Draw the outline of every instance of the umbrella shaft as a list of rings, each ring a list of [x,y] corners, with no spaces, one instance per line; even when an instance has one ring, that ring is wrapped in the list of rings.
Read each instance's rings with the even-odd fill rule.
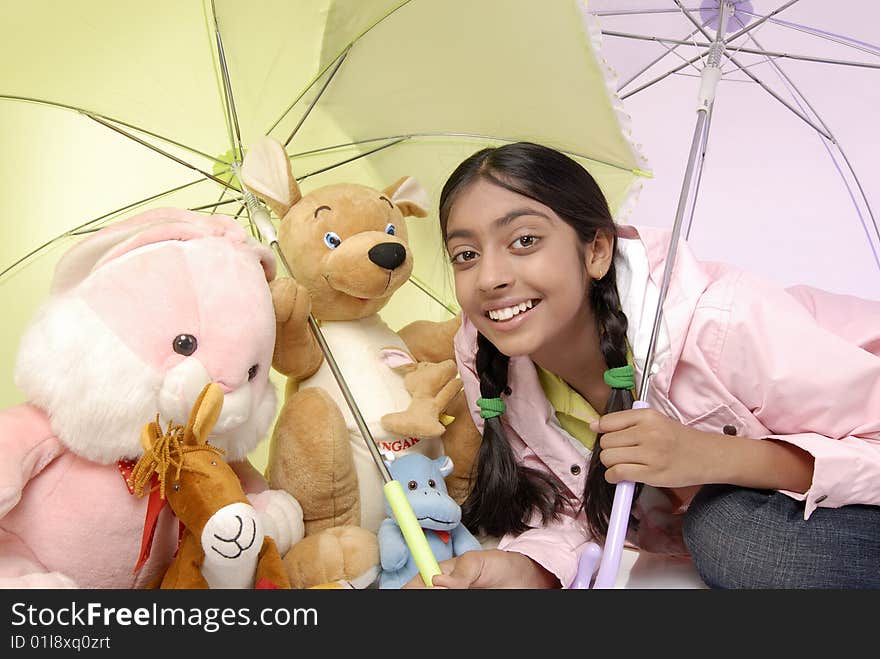
[[[685,214],[688,207],[691,194],[694,172],[699,153],[702,147],[707,119],[707,112],[698,110],[696,123],[684,178],[681,190],[666,259],[662,281],[645,363],[642,380],[640,385],[638,400],[646,403],[649,382],[653,374],[653,361],[662,318],[662,310],[668,291]]]

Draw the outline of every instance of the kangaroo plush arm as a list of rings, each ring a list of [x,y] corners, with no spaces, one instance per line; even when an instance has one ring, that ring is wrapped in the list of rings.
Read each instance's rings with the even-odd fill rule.
[[[276,317],[276,334],[273,358],[273,369],[297,382],[309,377],[317,371],[323,361],[323,355],[317,342],[308,325],[308,318],[311,311],[311,303],[308,291],[293,279],[288,277],[282,277],[274,280],[269,284]]]

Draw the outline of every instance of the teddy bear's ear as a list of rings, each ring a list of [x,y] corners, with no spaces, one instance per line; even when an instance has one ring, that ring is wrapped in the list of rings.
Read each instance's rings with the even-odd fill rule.
[[[283,218],[289,209],[303,197],[292,172],[288,155],[283,145],[270,137],[263,137],[250,147],[246,154],[240,170],[240,179],[245,187],[266,202],[279,218]]]
[[[401,212],[404,217],[410,216],[421,217],[428,216],[429,198],[427,192],[417,180],[412,177],[403,177],[387,188],[383,192]]]

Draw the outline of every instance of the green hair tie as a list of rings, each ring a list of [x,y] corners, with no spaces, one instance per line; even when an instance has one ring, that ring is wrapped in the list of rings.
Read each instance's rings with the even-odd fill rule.
[[[604,372],[604,382],[614,389],[630,389],[634,388],[634,369],[632,365],[625,366],[609,369]]]
[[[506,410],[506,406],[500,397],[495,398],[478,398],[476,402],[480,409],[480,414],[482,418],[487,419],[496,417],[502,415]]]

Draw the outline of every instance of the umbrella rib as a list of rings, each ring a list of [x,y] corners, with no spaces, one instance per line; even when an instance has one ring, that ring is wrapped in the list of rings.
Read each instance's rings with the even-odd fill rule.
[[[336,149],[348,147],[366,143],[381,141],[393,141],[393,143],[384,145],[379,150],[415,138],[456,137],[512,143],[518,141],[522,138],[512,138],[472,133],[450,132],[422,132],[369,138],[315,149],[290,155],[291,158],[322,153]],[[638,175],[650,177],[651,175],[643,171],[583,154],[565,149],[558,149],[564,153],[599,164],[611,167]],[[329,167],[330,169],[350,161],[350,159]],[[323,169],[305,175],[310,176],[327,170]],[[356,156],[359,158],[374,152],[375,150]]]
[[[115,118],[76,106],[48,100],[28,97],[0,94],[0,99],[28,102],[69,110],[93,119],[97,117],[155,138],[220,164],[228,164],[214,156],[209,155],[191,147],[164,136]]]
[[[414,0],[404,0],[386,14],[355,37],[320,71],[315,76],[265,133],[269,135],[305,95],[324,75],[331,66],[335,62],[361,38],[389,17]]]
[[[233,142],[232,146],[236,151],[237,158],[240,162],[243,156],[243,150],[241,142],[241,133],[230,80],[223,44],[216,13],[216,6],[214,0],[211,0],[211,4],[214,23],[214,30],[218,51],[218,55],[222,76],[225,106],[228,118],[227,121],[231,118],[232,127],[234,128]]]
[[[867,68],[880,69],[880,64],[825,58],[742,47],[735,49],[743,53],[778,58],[790,59],[837,65]],[[703,48],[709,48],[711,44],[702,42],[698,42],[630,33],[603,30],[603,35],[626,38],[637,40],[652,41],[663,44],[669,44],[684,45]],[[621,87],[623,87],[636,77],[658,62],[658,58]],[[664,57],[669,53],[664,53],[660,58]]]
[[[201,206],[191,207],[187,210],[196,211],[200,211],[210,209],[215,209],[220,206],[236,203],[241,203],[242,200],[239,196],[238,198],[234,198],[223,201],[219,201],[214,203],[201,205]]]
[[[336,168],[390,147],[400,143],[408,139],[408,136],[403,136],[398,139],[394,139],[387,143],[363,153],[314,171],[308,173],[297,179],[299,181],[310,177]]]
[[[151,144],[99,117],[88,113],[83,113],[88,117],[100,124],[172,160],[178,163],[227,188],[239,191],[235,187],[212,174],[210,174],[191,164]]]
[[[862,201],[868,214],[876,236],[878,245],[880,245],[880,228],[862,184],[842,146],[833,135],[831,130],[813,106],[795,83],[776,62],[768,58],[768,62],[776,71],[783,81],[793,89],[796,102],[799,97],[807,107],[833,138],[829,141],[836,147],[844,161],[857,187]],[[828,143],[823,141],[823,144],[843,181],[867,237],[875,262],[880,270],[880,257],[871,237],[869,229],[851,188],[834,156],[834,153]],[[749,37],[759,48],[763,47],[751,33]]]
[[[826,32],[813,27],[776,19],[767,19],[773,24],[801,32],[848,47],[876,56],[880,56],[880,48],[868,43],[854,40],[849,40],[838,35]],[[759,14],[743,11],[746,15],[753,16],[760,16]]]
[[[350,52],[350,45],[337,59],[337,63],[315,97],[311,102],[305,112],[291,132],[284,143],[284,146],[287,147],[308,117],[315,106],[326,90]]]
[[[751,79],[775,99],[819,133],[828,139],[833,140],[832,136],[823,128],[818,126],[799,110],[793,106],[780,96],[730,54],[727,54],[728,59],[741,71]],[[698,21],[691,14],[691,13],[683,8],[679,0],[674,0],[688,20],[697,27],[704,37],[711,39],[711,36],[700,26]],[[752,36],[744,30],[736,34],[746,34]]]
[[[202,178],[197,180],[172,188],[143,199],[136,201],[92,219],[60,234],[34,249],[5,268],[0,273],[0,281],[8,273],[40,252],[65,236],[71,236],[86,233],[84,229],[100,221],[154,200],[167,195],[174,193],[202,182]]]
[[[612,16],[635,15],[643,15],[669,13],[678,13],[679,9],[649,9],[639,10],[635,9],[629,10],[608,10],[592,12],[597,16],[607,17]],[[691,10],[698,10],[701,8],[697,7]]]
[[[703,55],[697,55],[678,67],[666,72],[635,89],[620,97],[623,100],[658,83],[670,75],[677,73],[688,66],[700,59]],[[752,23],[730,37],[727,41],[728,43],[736,39],[761,25],[772,17],[783,11],[800,0],[790,0],[766,16],[761,17],[758,21]]]
[[[676,46],[668,49],[637,72],[624,82],[617,87],[618,93],[651,68],[677,49],[678,45],[691,45],[692,41],[686,41],[695,35],[699,31],[695,29],[683,40],[673,42]],[[601,34],[610,36],[636,38],[640,39],[645,37],[638,35],[603,30]],[[664,40],[653,38],[651,39],[659,42]],[[694,68],[697,68],[694,63]]]
[[[445,302],[429,287],[422,281],[414,275],[409,276],[409,282],[413,284],[430,298],[436,302],[451,314],[454,315],[458,313],[458,310]]]

